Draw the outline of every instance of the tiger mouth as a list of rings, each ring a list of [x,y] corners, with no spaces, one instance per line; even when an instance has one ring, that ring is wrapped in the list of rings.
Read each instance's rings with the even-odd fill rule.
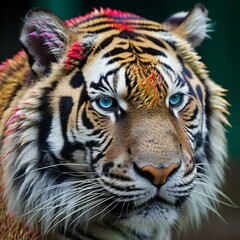
[[[167,205],[171,207],[180,208],[187,198],[186,196],[184,197],[178,197],[176,201],[175,202],[175,203],[170,202],[163,198],[158,196],[157,196],[153,198],[152,198],[146,202],[138,206],[137,207],[137,208],[142,206],[143,207],[145,206],[146,207],[154,205],[159,205],[161,207],[163,205]]]
[[[119,216],[123,217],[127,217],[128,214],[130,214],[135,211],[139,212],[143,211],[145,212],[149,210],[150,212],[151,208],[153,208],[158,207],[162,209],[167,208],[165,207],[171,208],[180,209],[183,203],[186,201],[187,197],[188,196],[184,196],[178,197],[174,203],[170,202],[165,199],[158,196],[156,196],[139,205],[137,205],[133,202],[135,201],[127,202],[118,202],[117,207],[116,205],[115,211]]]

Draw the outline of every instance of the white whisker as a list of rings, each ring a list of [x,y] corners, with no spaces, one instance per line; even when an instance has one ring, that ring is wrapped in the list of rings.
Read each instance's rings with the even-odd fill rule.
[[[199,200],[201,204],[202,205],[207,209],[214,213],[221,219],[222,219],[222,221],[226,223],[226,221],[218,211],[210,204],[209,205],[209,201],[202,197],[198,195]]]
[[[108,206],[110,206],[116,202],[116,199],[115,201],[111,203],[107,206],[103,208],[100,212],[98,212],[90,217],[89,219],[88,217],[88,221],[89,221],[99,215],[107,209],[110,207]],[[109,212],[116,207],[116,205],[108,212],[106,212],[102,217],[98,219],[98,221],[104,216],[108,214]],[[111,197],[105,200],[110,200],[114,198],[114,196]],[[96,205],[95,207],[98,207],[96,206],[100,205],[106,201],[102,201],[101,204]],[[74,219],[73,223],[75,221]]]
[[[99,184],[95,181],[92,180],[94,179],[85,179],[83,180],[71,181],[60,183],[62,184],[57,184],[50,186],[46,188],[43,188],[41,191],[37,192],[37,195],[40,195],[46,192],[48,192],[55,189],[58,189],[69,186],[76,187],[81,186],[79,187],[84,187],[84,188],[89,185],[90,187],[94,187],[95,186],[99,187]],[[95,178],[94,180],[96,180]]]
[[[88,170],[89,165],[85,164],[73,163],[60,163],[58,164],[54,164],[42,167],[36,168],[37,169],[32,169],[26,172],[15,178],[13,179],[16,180],[17,180],[26,175],[32,173],[37,172],[43,170],[48,170],[52,169],[52,171],[64,174],[75,176],[77,177],[80,176],[87,174],[91,174],[95,175],[99,174],[97,172],[87,171],[89,170],[83,171],[68,171],[64,172],[57,170],[59,169],[54,169],[55,168],[59,166],[69,167],[74,166],[86,166]]]
[[[102,194],[98,195],[96,197],[90,198],[92,200],[87,202],[89,203],[80,208],[77,208],[73,211],[64,217],[62,218],[49,229],[46,231],[51,231],[51,229],[54,229],[59,223],[64,221],[64,220],[68,219],[76,213],[77,213],[83,210],[84,209],[88,208],[86,211],[82,212],[79,216],[74,219],[74,222],[78,220],[79,219],[85,214],[94,208],[95,208],[100,204],[101,204],[109,199],[107,199],[104,198],[104,200],[101,199],[102,196],[105,196],[105,194]],[[51,226],[58,217],[62,215],[61,211],[60,213],[55,216],[54,217],[50,223],[49,226]],[[75,202],[75,206],[77,205]],[[90,208],[87,207],[91,206]],[[71,223],[72,225],[73,223],[73,222]],[[98,200],[95,200],[96,199]],[[96,201],[93,201],[94,200]]]
[[[200,185],[205,186],[209,188],[214,192],[216,193],[214,194],[218,194],[226,200],[228,202],[224,202],[220,200],[218,200],[219,202],[227,206],[233,207],[235,208],[239,208],[230,198],[219,189],[215,186],[214,185],[210,185],[207,183],[206,182],[197,180],[196,183],[198,185]],[[206,197],[208,197],[210,196],[206,194]]]

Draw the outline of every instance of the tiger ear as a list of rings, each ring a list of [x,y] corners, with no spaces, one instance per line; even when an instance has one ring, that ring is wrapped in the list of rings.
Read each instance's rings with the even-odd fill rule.
[[[23,46],[29,57],[29,62],[31,66],[33,71],[39,76],[49,73],[51,63],[57,61],[62,56],[65,49],[70,40],[71,33],[69,29],[65,26],[64,22],[55,15],[49,11],[41,8],[34,8],[28,12],[24,20],[20,36],[20,40]]]
[[[163,22],[163,25],[166,29],[171,31],[190,42],[191,44],[194,48],[200,45],[201,43],[207,35],[208,29],[209,23],[208,25],[209,18],[207,17],[208,13],[207,9],[201,4],[196,4],[193,9],[189,12],[180,12],[175,14],[171,16]]]

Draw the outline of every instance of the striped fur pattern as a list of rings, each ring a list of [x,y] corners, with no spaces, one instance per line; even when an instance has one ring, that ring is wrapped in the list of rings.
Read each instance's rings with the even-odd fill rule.
[[[201,61],[195,49],[207,35],[207,10],[199,3],[189,13],[183,12],[174,15],[161,24],[138,16],[134,14],[108,9],[95,10],[85,16],[70,19],[64,23],[52,13],[43,9],[32,9],[25,18],[20,37],[24,50],[0,66],[1,112],[1,160],[3,171],[3,186],[8,212],[45,236],[53,234],[61,239],[140,239],[170,239],[171,228],[200,222],[201,217],[209,211],[217,212],[218,198],[224,196],[220,188],[224,178],[226,151],[225,126],[229,124],[226,117],[228,103],[224,100],[225,90],[210,79],[205,66]]]

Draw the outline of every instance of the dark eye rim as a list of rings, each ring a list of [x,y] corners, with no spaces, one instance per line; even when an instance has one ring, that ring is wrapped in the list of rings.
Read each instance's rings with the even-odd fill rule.
[[[170,107],[175,108],[179,106],[183,103],[184,98],[184,94],[179,92],[179,93],[172,94],[169,98],[169,103]],[[176,95],[179,95],[181,98],[179,102],[175,104],[173,104],[170,102],[170,98]]]
[[[95,101],[99,108],[103,110],[104,111],[112,111],[116,110],[117,106],[118,108],[118,104],[116,100],[117,99],[112,98],[114,97],[106,96],[100,96],[96,99],[95,100]],[[112,105],[108,108],[104,108],[102,105],[101,107],[100,100],[103,98],[111,98],[112,100]]]

